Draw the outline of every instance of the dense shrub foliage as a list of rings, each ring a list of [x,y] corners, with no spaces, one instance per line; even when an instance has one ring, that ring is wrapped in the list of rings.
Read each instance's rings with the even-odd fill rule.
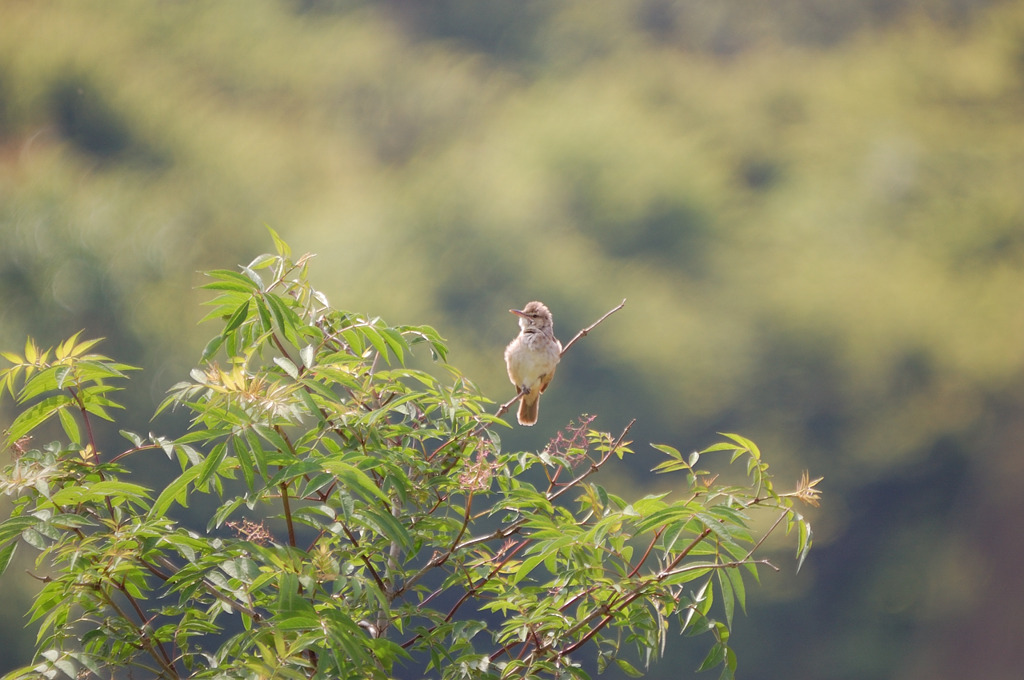
[[[192,416],[189,431],[173,438],[121,431],[128,444],[123,451],[99,450],[95,430],[116,424],[116,391],[133,368],[93,351],[98,341],[73,337],[46,351],[29,339],[22,354],[2,353],[11,365],[0,373],[0,387],[21,409],[5,433],[13,459],[0,478],[0,488],[14,499],[12,516],[0,525],[0,566],[5,569],[19,546],[38,550],[37,573],[43,583],[30,615],[39,632],[37,664],[7,677],[107,676],[116,668],[134,667],[155,677],[292,678],[386,678],[406,672],[443,678],[588,677],[579,660],[596,655],[598,669],[613,661],[633,673],[621,650],[645,661],[662,651],[670,634],[708,634],[712,642],[700,669],[718,667],[729,678],[737,665],[728,637],[735,609],[744,607],[746,585],[769,562],[757,552],[770,532],[794,529],[799,561],[811,546],[810,526],[793,505],[797,499],[816,505],[818,492],[806,477],[788,495],[777,492],[757,446],[738,435],[690,456],[658,444],[666,458],[657,471],[677,477],[677,491],[627,502],[596,483],[599,471],[630,454],[629,427],[617,434],[593,430],[593,416],[582,416],[559,432],[542,451],[505,451],[497,432],[506,424],[477,390],[447,363],[444,340],[427,326],[396,326],[333,308],[307,280],[308,255],[292,261],[289,247],[274,235],[278,253],[259,257],[239,271],[212,270],[205,288],[215,294],[208,317],[223,324],[188,381],[174,385],[160,409],[185,409]],[[158,489],[132,482],[132,466],[165,454],[180,465],[180,474]],[[706,456],[723,456],[745,467],[742,484],[725,484],[698,466]],[[201,495],[216,499],[206,527],[190,527],[174,517]],[[412,351],[427,348],[441,376],[410,366]],[[58,426],[64,438],[38,447],[32,442]]]

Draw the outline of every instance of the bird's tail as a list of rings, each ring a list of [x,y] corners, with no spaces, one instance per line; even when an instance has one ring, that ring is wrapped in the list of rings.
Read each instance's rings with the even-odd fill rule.
[[[539,394],[525,394],[520,400],[518,410],[518,421],[520,425],[527,426],[532,426],[537,422],[539,411]]]

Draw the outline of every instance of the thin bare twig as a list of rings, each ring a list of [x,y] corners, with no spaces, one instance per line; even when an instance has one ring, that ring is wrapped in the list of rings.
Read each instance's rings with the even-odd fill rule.
[[[564,356],[570,347],[604,321],[607,317],[623,308],[626,303],[626,298],[621,303],[607,312],[590,326],[578,332],[576,336],[564,346],[559,356]]]

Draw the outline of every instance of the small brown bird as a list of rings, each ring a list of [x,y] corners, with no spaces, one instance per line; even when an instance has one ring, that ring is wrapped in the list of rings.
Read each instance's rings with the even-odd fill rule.
[[[552,315],[547,307],[539,301],[531,301],[521,310],[508,310],[519,317],[520,333],[506,348],[504,354],[509,378],[522,395],[519,403],[518,416],[519,425],[534,426],[538,417],[540,396],[551,381],[560,358],[562,345],[554,336]]]

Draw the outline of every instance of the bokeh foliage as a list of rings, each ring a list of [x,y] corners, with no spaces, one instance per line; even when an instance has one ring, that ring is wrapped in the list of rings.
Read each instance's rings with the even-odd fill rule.
[[[0,340],[9,347],[25,336],[62,337],[81,329],[111,338],[110,354],[153,370],[139,397],[154,401],[202,348],[187,290],[201,270],[251,258],[268,223],[329,261],[327,288],[348,307],[439,326],[460,366],[490,395],[506,388],[498,355],[514,329],[503,310],[538,297],[553,309],[559,334],[571,333],[626,296],[623,320],[587,342],[561,369],[546,411],[556,423],[585,411],[628,422],[646,439],[706,441],[712,430],[744,431],[770,449],[794,452],[790,466],[820,470],[848,508],[821,517],[810,586],[794,584],[791,598],[751,607],[766,676],[817,677],[826,658],[835,677],[950,677],[1017,672],[1022,651],[1004,637],[1024,624],[1024,594],[1008,587],[1020,551],[1001,538],[1019,533],[1018,457],[1024,312],[1017,300],[1024,275],[1024,134],[1024,11],[1020,3],[925,0],[888,2],[648,0],[640,3],[524,2],[513,16],[502,1],[373,2],[327,0],[155,4],[5,1],[0,26]],[[795,647],[809,651],[800,661],[774,654]],[[760,630],[758,615],[787,623]]]

